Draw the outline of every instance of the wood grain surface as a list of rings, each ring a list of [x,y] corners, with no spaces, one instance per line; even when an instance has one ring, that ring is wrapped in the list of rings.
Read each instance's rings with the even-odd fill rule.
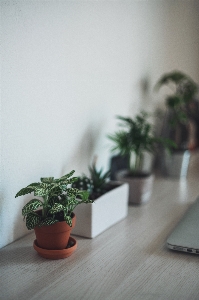
[[[199,152],[192,152],[189,170],[187,179],[164,178],[157,173],[150,202],[142,206],[130,206],[127,218],[112,227],[94,239],[90,239],[74,236],[78,243],[77,249],[70,258],[54,261],[41,258],[33,248],[34,232],[0,250],[0,300],[31,300],[36,299],[49,300],[53,299],[82,300],[99,300],[103,299],[112,300],[133,300],[169,300],[199,300],[199,255],[175,252],[166,248],[165,243],[167,237],[188,208],[199,194]]]

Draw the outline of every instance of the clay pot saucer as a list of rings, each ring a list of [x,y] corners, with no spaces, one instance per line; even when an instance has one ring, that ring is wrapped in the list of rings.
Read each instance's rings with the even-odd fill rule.
[[[74,238],[70,237],[69,240],[68,244],[66,248],[61,250],[51,250],[40,248],[37,243],[37,240],[34,240],[33,246],[34,248],[38,253],[41,256],[48,259],[61,259],[69,257],[75,251],[77,247],[77,242]]]

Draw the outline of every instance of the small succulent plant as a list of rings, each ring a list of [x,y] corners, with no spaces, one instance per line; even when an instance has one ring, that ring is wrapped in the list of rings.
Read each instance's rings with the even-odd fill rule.
[[[73,188],[76,188],[80,190],[86,190],[89,194],[89,198],[94,200],[106,192],[107,184],[108,180],[110,176],[110,171],[103,173],[103,169],[97,170],[96,165],[94,162],[91,167],[90,165],[89,168],[90,176],[88,177],[85,175],[83,175],[77,178],[77,179],[72,185]]]
[[[92,166],[89,167],[90,177],[92,179],[93,185],[93,192],[96,193],[102,194],[104,190],[108,180],[110,176],[110,171],[108,170],[107,172],[103,173],[103,169],[97,170],[95,162],[94,164],[93,162]]]
[[[76,188],[80,190],[84,190],[88,192],[90,196],[92,194],[93,190],[93,183],[92,179],[89,178],[85,175],[81,175],[83,176],[77,177],[77,179],[72,185],[73,188]]]

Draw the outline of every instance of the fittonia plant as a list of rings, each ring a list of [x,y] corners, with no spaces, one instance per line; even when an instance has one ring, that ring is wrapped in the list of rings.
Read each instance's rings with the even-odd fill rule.
[[[22,214],[26,220],[26,225],[29,230],[37,226],[42,227],[40,226],[48,225],[48,226],[60,221],[65,221],[70,226],[72,226],[72,213],[76,206],[82,203],[92,203],[92,200],[88,199],[89,195],[89,191],[80,190],[77,188],[72,188],[71,186],[77,179],[77,177],[72,177],[75,171],[74,170],[69,173],[65,175],[58,179],[54,179],[54,177],[41,178],[39,182],[33,183],[22,189],[17,193],[15,197],[16,197],[32,193],[37,197],[42,198],[40,199],[34,198],[25,205],[22,210]],[[37,213],[39,208],[41,208],[41,213]]]

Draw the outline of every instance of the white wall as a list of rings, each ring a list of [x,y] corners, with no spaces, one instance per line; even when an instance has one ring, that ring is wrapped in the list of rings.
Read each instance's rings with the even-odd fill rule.
[[[162,99],[153,93],[153,85],[162,73],[176,69],[184,70],[199,83],[199,23],[198,16],[199,10],[198,1],[101,1],[47,1],[6,1],[1,1],[1,35],[2,45],[1,68],[1,161],[0,228],[0,248],[28,232],[21,216],[21,209],[30,197],[13,198],[18,190],[32,182],[38,181],[40,177],[49,176],[59,177],[75,168],[77,175],[87,172],[87,168],[96,154],[98,157],[98,167],[108,168],[110,154],[106,134],[113,132],[116,127],[115,114],[134,116],[141,108],[152,110]],[[146,81],[148,87],[144,93],[141,88]]]

